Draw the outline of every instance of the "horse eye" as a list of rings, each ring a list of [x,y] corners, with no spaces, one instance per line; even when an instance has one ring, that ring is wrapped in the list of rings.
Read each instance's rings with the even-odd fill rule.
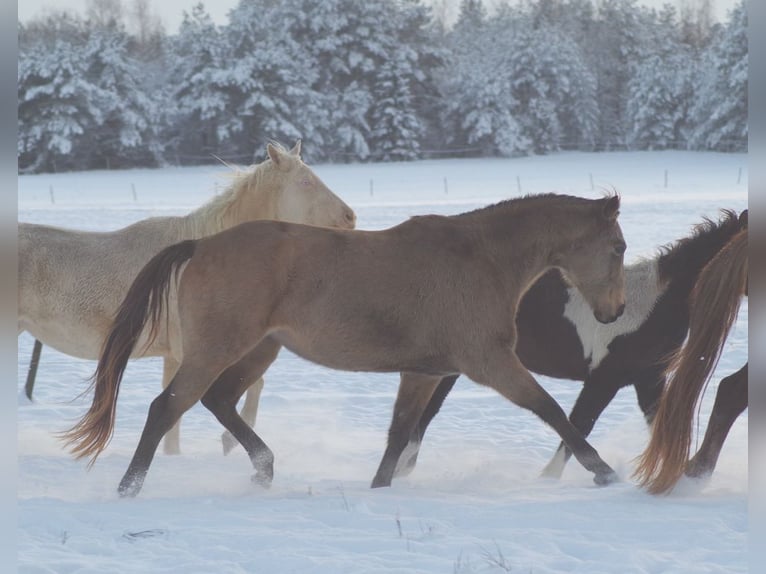
[[[619,243],[615,245],[614,250],[617,255],[623,255],[626,250],[626,244],[624,243]]]
[[[310,186],[311,184],[311,180],[308,178],[304,178],[302,181],[302,185],[306,186]]]

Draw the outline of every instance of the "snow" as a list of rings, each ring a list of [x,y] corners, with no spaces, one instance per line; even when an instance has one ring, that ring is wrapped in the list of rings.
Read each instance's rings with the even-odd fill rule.
[[[118,402],[115,438],[90,471],[63,451],[53,433],[65,429],[84,412],[89,399],[78,399],[96,365],[44,348],[33,403],[22,395],[33,339],[25,333],[18,340],[18,556],[20,573],[184,572],[196,573],[485,572],[581,573],[738,572],[747,571],[748,498],[747,412],[733,426],[712,479],[705,485],[683,483],[669,496],[656,498],[638,490],[630,477],[634,459],[646,443],[647,432],[632,389],[623,389],[602,416],[589,440],[623,480],[606,488],[594,487],[591,475],[572,460],[560,482],[537,477],[558,444],[558,437],[537,418],[462,377],[428,431],[415,471],[386,489],[368,489],[383,450],[399,376],[392,374],[347,373],[320,368],[284,351],[268,372],[256,427],[276,455],[274,484],[267,491],[250,483],[251,466],[241,448],[222,457],[219,424],[198,404],[183,419],[180,457],[157,454],[139,498],[121,501],[115,490],[137,443],[149,403],[160,390],[161,362],[151,358],[130,363]],[[407,163],[314,166],[318,176],[357,211],[359,228],[378,230],[416,214],[461,212],[521,193],[556,191],[594,197],[613,187],[623,195],[621,222],[628,245],[627,263],[654,252],[656,247],[689,234],[690,226],[724,207],[740,210],[747,206],[747,156],[739,154],[647,152],[598,154],[568,153],[517,159],[438,160]],[[19,220],[87,229],[114,229],[148,216],[188,212],[226,184],[219,167],[202,167],[19,176]],[[747,357],[747,301],[701,408],[703,433],[719,379],[740,367]],[[572,405],[581,384],[538,377],[566,410]]]

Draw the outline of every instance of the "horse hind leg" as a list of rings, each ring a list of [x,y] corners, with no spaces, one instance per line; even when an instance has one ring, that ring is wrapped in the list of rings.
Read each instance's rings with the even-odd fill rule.
[[[180,425],[181,421],[180,418],[165,435],[163,441],[163,450],[166,455],[180,455]],[[163,364],[163,375],[162,382],[163,390],[167,388],[179,368],[179,363],[170,357],[165,357]]]
[[[259,377],[247,390],[245,394],[245,401],[240,413],[240,417],[252,428],[254,428],[259,404],[260,398],[264,385],[263,377]],[[235,437],[228,430],[223,433],[221,437],[224,455],[228,455],[239,443]]]
[[[440,376],[432,376],[409,373],[401,373],[401,379],[388,436],[387,446],[371,485],[372,488],[390,486],[400,458],[412,435],[434,391],[441,380]]]
[[[42,341],[35,339],[34,345],[27,376],[25,384],[25,394],[30,401],[33,400],[33,392],[42,349]]]
[[[685,473],[688,477],[697,478],[704,478],[712,474],[716,466],[719,455],[732,424],[748,405],[748,366],[746,363],[739,371],[723,379],[719,384],[714,405],[701,447],[688,464]]]
[[[186,411],[194,405],[206,392],[222,369],[215,366],[213,361],[202,353],[190,353],[191,360],[184,359],[169,385],[151,403],[144,428],[136,450],[127,470],[120,482],[118,489],[120,496],[136,496],[140,491],[160,441]]]
[[[269,338],[260,343],[242,359],[224,371],[203,396],[202,403],[246,450],[256,473],[253,477],[253,481],[267,487],[271,484],[273,477],[273,467],[274,457],[272,452],[246,421],[237,413],[236,406],[241,396],[250,386],[252,379],[262,380],[261,376],[276,358],[281,347],[278,343]]]

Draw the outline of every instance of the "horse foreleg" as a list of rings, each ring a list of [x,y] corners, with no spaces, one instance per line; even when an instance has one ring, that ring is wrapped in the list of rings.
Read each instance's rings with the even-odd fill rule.
[[[533,412],[557,432],[566,446],[586,469],[594,473],[594,483],[601,485],[608,484],[617,480],[617,475],[609,465],[603,461],[597,452],[569,420],[560,405],[543,389],[511,350],[501,348],[492,353],[488,353],[488,361],[472,372],[466,373],[472,380],[495,389],[500,394],[514,403]]]
[[[634,387],[639,405],[644,415],[646,423],[650,426],[653,422],[665,384],[666,378],[659,372],[646,377],[641,377],[638,381],[634,383]]]
[[[401,373],[400,383],[391,424],[389,429],[387,446],[371,486],[373,488],[390,486],[400,457],[415,430],[423,412],[437,386],[442,378],[438,376],[431,376],[409,373]]]
[[[421,416],[416,427],[411,434],[408,443],[399,457],[394,473],[394,477],[406,476],[410,474],[416,465],[420,447],[425,433],[430,423],[439,411],[446,397],[453,387],[459,375],[453,375],[442,378],[432,395]],[[395,424],[399,417],[396,403],[391,425]]]
[[[737,418],[748,406],[748,367],[747,362],[739,371],[721,380],[718,388],[714,405],[701,447],[688,464],[685,473],[688,477],[703,478],[713,473],[722,447],[732,425]]]
[[[589,435],[598,419],[608,404],[612,401],[620,387],[615,377],[604,378],[593,377],[586,380],[569,416],[569,420],[577,431],[585,438]],[[573,454],[563,441],[561,442],[552,458],[542,471],[541,475],[550,478],[560,478],[567,463]]]
[[[273,478],[273,453],[247,422],[236,412],[236,405],[242,394],[250,387],[250,381],[256,379],[262,383],[261,376],[276,358],[281,346],[273,340],[266,339],[244,357],[221,374],[202,398],[203,405],[214,414],[219,421],[246,450],[256,473],[252,480],[264,486],[269,486]]]
[[[167,433],[164,437],[163,446],[163,450],[166,455],[176,455],[180,454],[180,418]],[[174,359],[170,357],[164,357],[163,370],[162,386],[165,390],[172,380],[179,367],[179,363]]]
[[[252,428],[254,428],[259,404],[260,396],[264,386],[263,378],[259,377],[247,390],[245,394],[245,401],[240,413],[240,417]],[[225,431],[221,437],[224,455],[226,455],[240,443],[237,440],[229,431]]]

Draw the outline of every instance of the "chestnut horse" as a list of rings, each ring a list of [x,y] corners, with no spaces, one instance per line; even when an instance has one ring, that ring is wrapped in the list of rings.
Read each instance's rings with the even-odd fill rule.
[[[702,271],[693,291],[688,340],[672,359],[668,367],[668,382],[662,395],[653,425],[649,444],[640,457],[635,474],[641,486],[654,494],[665,493],[671,490],[685,472],[690,477],[705,477],[713,472],[723,443],[733,422],[747,408],[747,363],[736,373],[721,381],[702,446],[693,459],[689,462],[694,416],[701,394],[718,362],[728,334],[736,319],[742,297],[747,296],[748,267],[747,230],[742,230],[727,245]]]
[[[95,394],[89,412],[64,436],[76,456],[96,458],[112,437],[117,395],[126,363],[136,345],[152,340],[154,329],[169,317],[178,330],[170,349],[181,365],[168,387],[152,402],[137,450],[118,488],[122,496],[135,496],[140,490],[160,439],[187,409],[200,400],[245,448],[256,471],[254,481],[269,485],[273,477],[273,453],[236,411],[238,397],[274,362],[282,345],[303,358],[339,370],[401,373],[402,387],[414,386],[407,409],[419,414],[443,376],[459,373],[494,389],[514,403],[530,410],[554,428],[584,467],[594,473],[597,485],[616,480],[615,473],[572,425],[559,405],[534,379],[515,354],[515,312],[523,294],[542,273],[556,266],[581,291],[599,322],[612,322],[622,314],[625,304],[623,259],[626,246],[617,220],[620,200],[616,195],[596,200],[550,194],[515,199],[457,216],[421,216],[382,231],[339,230],[276,222],[251,222],[203,239],[186,241],[163,250],[144,267],[129,290],[107,338],[95,376]],[[385,455],[372,486],[390,485],[396,461]]]
[[[227,190],[188,215],[177,217],[157,217],[146,219],[113,232],[85,232],[25,223],[19,224],[19,249],[18,332],[27,331],[38,340],[66,354],[85,359],[96,359],[115,313],[137,273],[161,249],[185,239],[201,238],[250,220],[273,219],[325,226],[354,228],[355,213],[324,184],[300,158],[300,140],[290,152],[275,143],[267,146],[268,159],[251,169],[237,173]],[[162,356],[164,360],[163,385],[167,386],[179,365],[169,351],[168,332],[163,328],[154,344],[140,351],[140,356]],[[172,454],[179,452],[179,433],[176,425],[165,440],[165,451]],[[33,361],[34,371],[40,347],[36,345]]]

